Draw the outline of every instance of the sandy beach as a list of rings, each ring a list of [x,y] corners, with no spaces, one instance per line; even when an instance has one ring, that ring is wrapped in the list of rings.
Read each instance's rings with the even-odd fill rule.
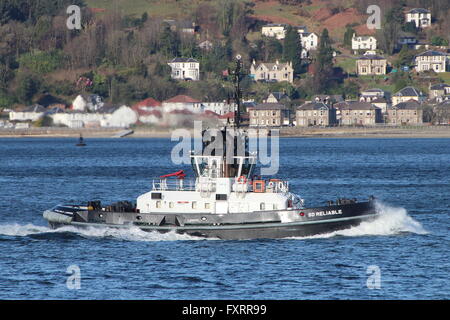
[[[450,138],[450,126],[412,126],[408,127],[341,127],[319,128],[301,128],[297,127],[283,128],[280,131],[280,137],[287,137],[320,138]],[[84,128],[80,129],[60,128],[32,128],[28,129],[0,129],[0,137],[4,138],[59,137],[75,138],[81,135],[86,138],[116,138],[117,134],[124,131],[123,129],[88,129]],[[171,138],[174,129],[160,129],[139,127],[133,129],[134,133],[126,137],[132,138]],[[187,130],[193,132],[192,128]]]

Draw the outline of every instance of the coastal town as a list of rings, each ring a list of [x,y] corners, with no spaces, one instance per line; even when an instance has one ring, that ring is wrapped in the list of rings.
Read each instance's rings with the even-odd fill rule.
[[[429,30],[437,30],[439,21],[428,8],[393,7],[389,14],[400,13],[401,31],[396,34],[396,43],[386,46],[386,39],[366,28],[346,26],[343,40],[330,36],[327,29],[317,32],[309,30],[309,26],[258,21],[245,36],[248,48],[240,50],[232,45],[224,68],[214,70],[206,58],[222,44],[210,38],[210,27],[200,19],[193,20],[171,19],[156,20],[170,46],[176,35],[196,46],[190,50],[174,50],[175,55],[170,58],[170,49],[164,57],[159,54],[155,69],[142,64],[144,78],[153,71],[154,80],[162,79],[155,85],[168,86],[152,93],[151,88],[143,89],[143,93],[125,98],[114,96],[115,78],[109,77],[109,90],[103,90],[105,77],[96,71],[75,75],[74,89],[62,95],[43,89],[29,93],[27,99],[1,99],[0,133],[46,127],[78,129],[125,128],[166,128],[191,127],[194,120],[206,121],[210,125],[222,125],[234,122],[236,107],[227,84],[231,79],[229,64],[234,60],[235,54],[243,54],[243,65],[247,73],[243,83],[245,93],[241,113],[243,125],[256,128],[279,128],[298,127],[303,128],[346,127],[446,126],[450,124],[450,50],[446,37],[431,36]],[[259,53],[262,44],[274,46],[274,50],[265,48]],[[128,29],[129,34],[140,31],[138,27]],[[86,8],[92,13],[100,9]],[[355,30],[367,30],[366,35]],[[204,85],[204,90],[193,90]],[[3,89],[5,98],[9,89]],[[178,86],[183,89],[169,90]],[[19,60],[25,64],[27,60]]]

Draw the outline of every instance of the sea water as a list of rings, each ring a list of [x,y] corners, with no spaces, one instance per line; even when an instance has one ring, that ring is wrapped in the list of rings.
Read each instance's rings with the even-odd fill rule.
[[[223,241],[216,239],[207,240],[173,233],[161,234],[144,232],[137,228],[123,229],[97,228],[80,229],[70,226],[55,230],[50,229],[42,217],[43,211],[61,203],[77,203],[99,198],[105,203],[120,200],[132,200],[150,189],[153,178],[182,169],[190,173],[190,167],[171,164],[170,153],[175,143],[167,139],[86,139],[88,147],[75,148],[76,139],[39,138],[0,139],[0,299],[450,299],[450,223],[450,139],[321,139],[285,138],[280,141],[280,177],[289,179],[291,190],[303,196],[306,206],[323,205],[326,201],[344,197],[357,198],[361,201],[375,195],[380,218],[352,228],[317,236],[270,240]]]

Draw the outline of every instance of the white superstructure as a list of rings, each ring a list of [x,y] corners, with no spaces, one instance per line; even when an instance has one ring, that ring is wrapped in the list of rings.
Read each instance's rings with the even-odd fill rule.
[[[211,214],[248,213],[260,211],[287,210],[301,207],[302,200],[289,192],[288,182],[277,179],[264,180],[253,175],[257,161],[257,154],[247,154],[243,156],[234,156],[229,159],[225,156],[206,155],[199,155],[191,154],[192,167],[196,176],[195,180],[186,180],[182,171],[162,177],[157,180],[153,181],[153,190],[137,198],[137,209],[143,213],[207,213]]]

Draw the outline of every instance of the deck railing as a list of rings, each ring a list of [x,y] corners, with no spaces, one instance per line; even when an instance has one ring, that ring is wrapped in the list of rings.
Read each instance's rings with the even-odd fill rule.
[[[153,182],[152,187],[153,185],[153,190],[162,191],[195,191],[195,180],[191,179],[154,179]]]

